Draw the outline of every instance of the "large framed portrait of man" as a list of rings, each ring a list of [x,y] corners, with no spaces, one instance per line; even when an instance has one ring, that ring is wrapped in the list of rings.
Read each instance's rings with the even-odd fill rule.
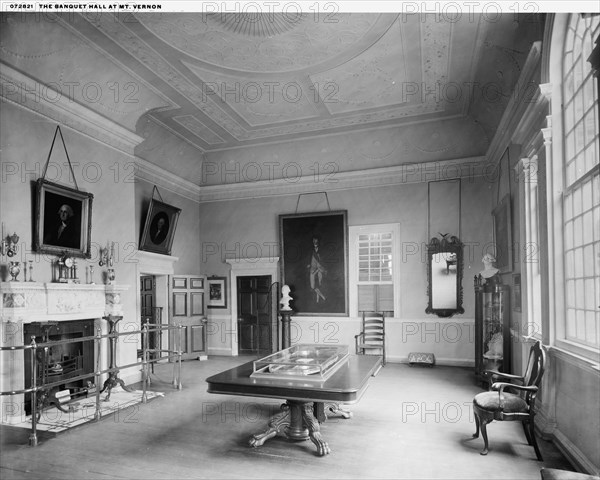
[[[33,251],[43,253],[74,256],[86,258],[90,258],[91,236],[91,219],[93,195],[82,191],[41,179],[36,182],[36,200],[34,222]]]
[[[296,315],[348,316],[348,251],[347,210],[302,214],[279,215],[282,267],[282,283],[290,286],[292,299],[291,305]]]

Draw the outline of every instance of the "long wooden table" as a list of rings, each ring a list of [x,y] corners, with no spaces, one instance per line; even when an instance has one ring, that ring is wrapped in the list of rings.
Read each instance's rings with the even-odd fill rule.
[[[304,381],[297,379],[284,380],[274,379],[252,378],[253,362],[249,362],[212,376],[206,379],[209,393],[285,399],[286,403],[282,407],[282,411],[271,418],[266,431],[253,435],[249,442],[254,448],[262,445],[269,439],[280,433],[292,440],[311,440],[317,448],[318,455],[322,456],[330,453],[329,445],[321,437],[319,423],[313,413],[314,403],[339,403],[352,404],[358,401],[368,386],[369,379],[380,367],[382,359],[376,356],[352,356],[348,357],[335,373],[324,382]]]

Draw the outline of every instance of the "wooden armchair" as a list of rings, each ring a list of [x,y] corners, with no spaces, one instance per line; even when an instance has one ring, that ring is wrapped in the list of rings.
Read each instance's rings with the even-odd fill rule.
[[[488,441],[486,425],[494,420],[501,421],[521,421],[528,444],[534,447],[538,460],[543,461],[534,433],[535,400],[541,382],[546,360],[546,353],[539,340],[531,347],[527,367],[524,375],[520,376],[497,372],[487,372],[491,377],[491,384],[490,391],[477,394],[473,400],[476,425],[476,431],[473,437],[478,438],[480,427],[484,441],[484,448],[480,453],[485,456],[488,452]],[[511,389],[514,393],[509,393]]]
[[[385,317],[383,313],[375,312],[363,312],[362,319],[362,332],[355,336],[355,340],[356,354],[370,354],[367,352],[372,352],[383,357],[382,364],[384,367],[386,362],[385,343]]]

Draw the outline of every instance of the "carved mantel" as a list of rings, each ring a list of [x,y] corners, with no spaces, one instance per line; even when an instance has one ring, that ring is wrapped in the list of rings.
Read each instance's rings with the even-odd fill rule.
[[[107,332],[107,322],[100,319],[107,315],[123,315],[121,297],[128,289],[128,285],[101,285],[27,282],[1,282],[0,287],[0,346],[4,347],[19,346],[25,343],[23,325],[33,322],[43,322],[54,321],[61,322],[86,319],[95,319],[95,326],[101,329],[103,334]],[[24,389],[24,356],[21,350],[5,351],[0,354],[0,391],[15,391]],[[0,396],[0,423],[20,423],[23,419],[23,395]],[[106,365],[106,356],[104,351],[101,355],[101,365]]]
[[[0,302],[0,319],[1,323],[12,322],[28,323],[40,321],[66,321],[82,319],[99,318],[109,314],[116,315],[122,314],[121,296],[129,287],[125,285],[102,285],[24,282],[2,282],[0,286],[1,295]]]

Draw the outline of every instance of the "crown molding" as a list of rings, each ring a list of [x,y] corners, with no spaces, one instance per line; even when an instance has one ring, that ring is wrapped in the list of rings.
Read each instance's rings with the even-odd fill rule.
[[[145,139],[97,113],[49,86],[36,80],[13,68],[4,62],[0,62],[0,80],[2,84],[0,91],[0,100],[27,109],[52,121],[63,125],[128,155],[133,156],[135,147]]]
[[[545,95],[540,95],[539,83],[540,66],[542,55],[542,42],[538,41],[533,43],[516,85],[493,138],[487,151],[486,156],[489,161],[494,164],[500,161],[507,145],[511,142],[513,135],[522,119],[524,113],[529,107],[532,102],[544,101]],[[528,101],[528,96],[532,91],[531,85],[536,85],[535,92]]]
[[[218,185],[205,186],[199,187],[199,199],[201,203],[299,194],[320,191],[333,191],[419,183],[470,177],[471,178],[485,175],[488,167],[484,156],[478,156],[461,159],[413,164],[405,164],[398,166],[338,173],[330,178],[324,175],[320,177],[307,176],[290,179],[279,179]]]
[[[163,168],[158,166],[139,157],[135,157],[135,180],[139,179],[158,186],[178,195],[198,203],[200,202],[201,187],[168,171]]]

